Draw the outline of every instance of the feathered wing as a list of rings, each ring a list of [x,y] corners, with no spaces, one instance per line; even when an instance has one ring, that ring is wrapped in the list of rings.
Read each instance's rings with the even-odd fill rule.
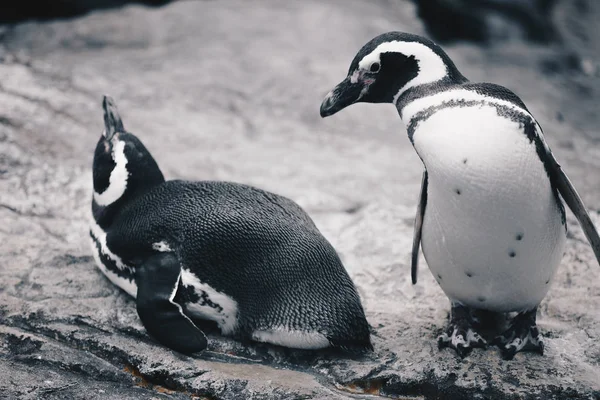
[[[423,221],[427,200],[427,192],[428,178],[427,169],[423,173],[421,188],[415,220],[414,227],[413,240],[411,264],[411,275],[412,283],[416,285],[417,281],[418,263],[419,249],[421,241],[422,227]]]
[[[207,347],[207,340],[204,334],[183,312],[180,305],[173,301],[181,278],[181,272],[180,265],[175,255],[171,253],[161,253],[152,256],[136,269],[136,282],[138,287],[137,298],[137,308],[138,314],[144,326],[149,333],[162,344],[176,351],[186,354],[202,351]]]
[[[547,150],[546,155],[549,161],[547,164],[552,171],[552,176],[554,183],[560,194],[579,222],[590,244],[599,263],[600,263],[600,237],[581,198],[560,165],[556,160],[550,150]]]

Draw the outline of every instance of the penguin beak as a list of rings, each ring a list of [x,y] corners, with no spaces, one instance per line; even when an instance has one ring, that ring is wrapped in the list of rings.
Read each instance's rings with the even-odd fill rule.
[[[360,100],[364,93],[364,85],[359,81],[353,84],[350,80],[350,77],[348,77],[327,94],[320,107],[320,115],[324,118],[332,115],[354,103]]]
[[[111,96],[104,95],[102,104],[104,115],[105,129],[103,135],[107,141],[110,141],[116,133],[121,132],[125,132],[123,123],[115,103]]]

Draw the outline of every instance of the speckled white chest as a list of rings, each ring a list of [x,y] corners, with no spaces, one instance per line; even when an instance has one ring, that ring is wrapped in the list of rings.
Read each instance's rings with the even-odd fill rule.
[[[565,236],[565,231],[557,203],[544,167],[536,152],[535,144],[529,141],[518,122],[500,116],[492,105],[478,105],[471,107],[456,107],[441,109],[419,124],[413,135],[414,147],[424,163],[429,175],[427,202],[422,231],[422,248],[429,267],[441,287],[450,299],[471,307],[503,312],[529,309],[539,304],[547,292],[551,280],[562,258]]]

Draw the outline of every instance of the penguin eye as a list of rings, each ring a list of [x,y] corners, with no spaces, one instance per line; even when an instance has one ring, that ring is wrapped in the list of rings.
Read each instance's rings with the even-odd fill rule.
[[[370,65],[370,72],[376,73],[379,72],[380,68],[381,68],[380,63],[376,62],[375,62]]]

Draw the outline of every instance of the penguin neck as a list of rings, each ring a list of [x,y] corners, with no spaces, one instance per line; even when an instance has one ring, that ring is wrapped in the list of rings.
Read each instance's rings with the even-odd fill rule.
[[[104,230],[105,230],[111,225],[114,220],[116,215],[120,208],[117,203],[106,206],[101,206],[94,200],[92,200],[92,216],[95,222]]]
[[[440,80],[410,88],[403,93],[399,97],[395,103],[396,108],[404,124],[408,126],[414,114],[407,115],[406,111],[407,107],[419,100],[436,94],[458,88],[462,85],[469,82],[466,78],[458,73],[458,76],[449,75]]]
[[[409,104],[416,100],[469,82],[467,78],[460,72],[452,60],[443,50],[436,46],[435,48],[425,46],[421,46],[419,54],[413,54],[418,64],[418,72],[416,77],[407,83],[398,93],[394,98],[394,103],[399,113],[401,118],[403,118],[403,109]],[[402,120],[406,124],[409,122]]]
[[[95,220],[102,228],[109,226],[112,222],[117,214],[132,201],[165,182],[163,175],[155,161],[147,151],[143,158],[139,160],[128,160],[123,153],[119,153],[119,148],[113,154],[114,166],[108,178],[108,185],[102,184],[101,181],[106,182],[106,179],[94,178],[94,191],[92,205],[92,213]],[[97,170],[95,165],[94,173]]]

